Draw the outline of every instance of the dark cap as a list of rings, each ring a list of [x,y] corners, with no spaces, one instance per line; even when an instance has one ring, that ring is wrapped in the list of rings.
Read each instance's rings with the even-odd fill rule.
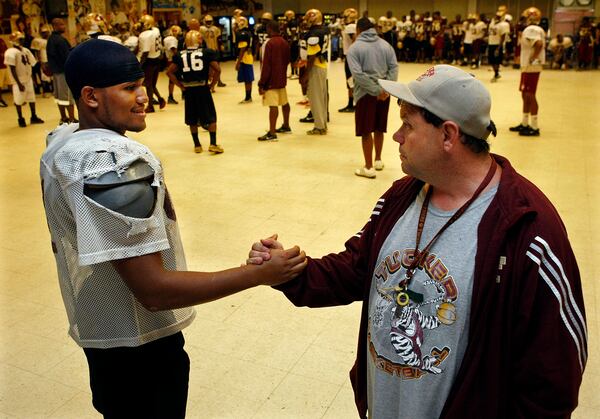
[[[65,64],[65,78],[74,98],[78,100],[81,95],[81,89],[85,86],[101,88],[134,81],[144,77],[144,73],[135,55],[127,48],[115,42],[97,39],[91,39],[80,44],[70,52]]]

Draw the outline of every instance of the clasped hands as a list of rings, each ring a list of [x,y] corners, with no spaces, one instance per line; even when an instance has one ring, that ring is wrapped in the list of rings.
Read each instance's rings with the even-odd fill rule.
[[[253,244],[246,261],[246,265],[264,265],[265,269],[269,268],[269,264],[277,272],[281,269],[281,275],[276,279],[267,285],[275,285],[289,281],[299,275],[305,269],[307,262],[305,252],[300,250],[299,246],[295,246],[289,249],[284,249],[283,245],[277,240],[279,235],[275,234]]]

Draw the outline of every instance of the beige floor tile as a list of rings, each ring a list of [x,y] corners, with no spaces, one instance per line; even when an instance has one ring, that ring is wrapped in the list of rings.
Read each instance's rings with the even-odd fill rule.
[[[183,102],[148,116],[148,129],[132,136],[150,147],[162,160],[169,189],[175,204],[190,269],[209,271],[224,269],[242,264],[253,241],[277,232],[286,247],[298,244],[313,257],[343,250],[343,243],[364,226],[378,197],[401,175],[397,144],[390,137],[400,124],[397,108],[392,104],[383,155],[386,167],[374,180],[355,177],[352,171],[363,164],[359,140],[354,135],[354,115],[336,112],[347,103],[342,63],[331,63],[331,121],[328,135],[317,138],[304,135],[311,125],[297,122],[308,110],[294,104],[301,98],[297,82],[290,82],[288,90],[292,111],[290,135],[280,135],[278,143],[259,143],[256,139],[267,127],[267,112],[256,95],[251,105],[237,105],[244,88],[236,83],[232,63],[223,64],[223,79],[229,86],[218,90],[214,97],[219,117],[218,140],[225,148],[224,155],[194,154],[188,129],[183,123]],[[200,418],[354,418],[355,410],[347,375],[355,354],[361,304],[316,310],[296,308],[279,293],[263,286],[198,308],[198,320],[185,331],[192,362],[189,417]],[[93,417],[84,355],[66,334],[67,326],[40,196],[39,157],[43,151],[45,134],[58,123],[58,112],[52,99],[38,99],[38,111],[46,124],[18,129],[14,107],[0,108],[0,238],[0,417]],[[596,109],[600,99],[600,72],[543,72],[540,82],[540,138],[522,138],[507,129],[520,121],[519,72],[504,68],[499,83],[490,83],[491,72],[484,68],[472,72],[488,86],[493,98],[492,114],[500,135],[492,140],[492,151],[507,156],[515,167],[548,195],[562,215],[580,266],[589,324],[590,354],[576,418],[600,418],[597,392],[600,367],[598,360],[600,332],[599,240],[600,226],[600,118]],[[420,75],[427,66],[401,64],[399,79],[407,82]],[[208,146],[208,133],[200,131],[201,142]],[[161,75],[159,88],[166,93],[166,79]]]

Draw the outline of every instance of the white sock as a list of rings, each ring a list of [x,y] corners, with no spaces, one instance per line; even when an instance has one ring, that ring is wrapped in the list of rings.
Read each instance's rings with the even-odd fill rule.
[[[529,113],[523,113],[523,117],[521,125],[522,124],[524,126],[528,126],[529,124]]]
[[[538,116],[536,115],[531,115],[531,122],[530,126],[534,129],[538,129]]]

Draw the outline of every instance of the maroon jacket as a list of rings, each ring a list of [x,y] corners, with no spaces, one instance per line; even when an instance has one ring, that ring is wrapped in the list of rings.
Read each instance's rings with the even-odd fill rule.
[[[264,54],[262,61],[261,75],[258,86],[264,90],[275,89],[280,89],[286,87],[287,81],[287,67],[290,61],[290,47],[287,41],[279,35],[275,35],[268,40],[265,46]]]
[[[562,222],[554,207],[538,188],[517,173],[504,157],[493,155],[503,170],[497,193],[483,216],[478,229],[478,247],[476,256],[468,343],[461,366],[440,417],[445,418],[567,418],[577,405],[578,393],[587,356],[587,337],[583,299],[579,271]],[[367,353],[366,334],[370,283],[381,246],[397,221],[415,199],[424,183],[411,177],[405,177],[395,183],[380,199],[364,229],[347,241],[345,251],[310,260],[302,276],[277,287],[297,306],[322,307],[348,304],[357,301],[363,301],[356,362],[350,373],[360,417],[367,417]]]

